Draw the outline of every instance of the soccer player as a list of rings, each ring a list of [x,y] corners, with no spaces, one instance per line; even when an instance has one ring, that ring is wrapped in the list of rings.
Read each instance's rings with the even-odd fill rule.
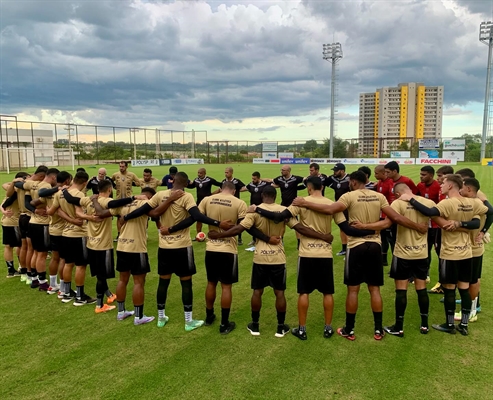
[[[336,163],[332,169],[333,171],[333,175],[327,177],[327,186],[334,190],[334,195],[335,201],[338,201],[342,195],[350,191],[349,176],[346,172],[346,168],[344,164],[340,163]],[[342,256],[346,255],[348,239],[346,234],[342,231],[340,231],[340,235],[342,246],[342,250],[337,253],[338,256]],[[345,217],[348,221],[349,217],[347,211],[345,211],[344,214]]]
[[[324,338],[330,338],[334,333],[331,325],[334,305],[333,298],[334,289],[333,270],[332,248],[330,243],[320,239],[301,235],[298,263],[298,304],[299,326],[292,330],[292,334],[302,340],[306,340],[306,323],[309,300],[309,294],[316,290],[323,294],[323,302],[325,319]],[[300,225],[309,227],[325,235],[331,235],[331,224],[332,218],[348,234],[356,236],[363,236],[375,234],[374,231],[361,231],[350,227],[342,213],[336,213],[334,217],[316,212],[309,209],[291,205],[282,212],[270,212],[257,207],[255,211],[266,218],[273,219],[276,223],[300,215]],[[333,202],[322,195],[323,184],[321,178],[311,175],[306,182],[309,195],[305,200],[319,204],[332,204]]]
[[[190,216],[196,221],[200,221],[209,225],[219,226],[226,229],[230,227],[229,223],[213,220],[200,213],[191,194],[186,193],[169,205],[167,200],[174,191],[183,191],[189,184],[188,176],[183,172],[177,172],[173,181],[173,189],[161,191],[152,197],[149,202],[131,213],[124,216],[122,221],[127,221],[147,214],[153,218],[160,217],[160,223],[163,229],[159,236],[158,267],[159,281],[157,293],[158,317],[158,327],[164,327],[169,319],[165,312],[168,289],[172,274],[177,275],[180,279],[185,318],[185,331],[191,331],[202,326],[205,321],[199,320],[193,320],[192,315],[193,293],[192,288],[192,276],[196,274],[193,250],[189,230],[189,225],[185,228],[179,228],[179,223],[184,221]]]
[[[262,203],[262,194],[264,189],[268,186],[267,182],[263,181],[259,172],[257,171],[252,173],[252,181],[246,185],[246,189],[250,192],[250,205],[258,205]],[[252,241],[247,245],[252,247],[255,243],[255,240],[252,237]]]
[[[221,185],[225,183],[226,182],[230,182],[234,184],[235,188],[235,197],[240,198],[240,192],[247,191],[247,189],[245,185],[241,180],[234,177],[233,175],[234,171],[232,167],[227,167],[225,170],[225,178],[221,183]],[[241,232],[238,237],[238,245],[243,245],[242,237]]]
[[[207,176],[205,168],[202,167],[198,169],[197,176],[193,181],[189,182],[188,189],[196,188],[196,202],[198,207],[202,200],[206,197],[211,195],[212,191],[212,185],[216,186],[221,187],[221,183],[211,177]],[[197,221],[196,225],[197,233],[202,232],[202,223]],[[193,240],[196,241],[195,237]]]
[[[132,184],[134,184],[140,188],[140,179],[132,172],[128,171],[128,161],[121,161],[119,165],[119,172],[114,173],[111,178],[115,184],[116,188],[116,198],[118,199],[130,197],[132,196]]]
[[[143,172],[143,179],[140,179],[140,185],[141,189],[148,187],[157,190],[157,187],[162,185],[162,181],[161,181],[157,179],[152,176],[152,170],[148,168],[145,168]]]
[[[488,218],[493,217],[493,209],[486,200],[484,204],[478,199],[471,199],[460,196],[460,191],[463,185],[462,178],[458,175],[447,175],[441,186],[441,192],[449,197],[442,201],[435,207],[429,208],[421,204],[419,200],[408,195],[401,196],[402,200],[409,201],[412,206],[428,217],[442,216],[452,223],[450,230],[444,229],[442,233],[442,242],[440,256],[441,263],[440,268],[440,281],[444,289],[444,306],[446,319],[446,323],[431,325],[434,329],[455,335],[457,329],[464,336],[468,335],[468,324],[472,303],[469,291],[469,285],[472,275],[472,250],[469,232],[453,230],[457,228],[476,229],[480,227],[480,220],[474,217],[488,214]],[[461,298],[461,305],[462,319],[459,325],[454,326],[455,300],[456,287],[458,287]]]
[[[100,168],[98,171],[98,175],[91,178],[88,183],[86,187],[86,190],[91,190],[93,194],[98,194],[98,183],[103,180],[107,180],[111,182],[112,184],[113,189],[115,189],[116,185],[111,178],[107,176],[107,172],[105,168]],[[113,193],[111,193],[110,197],[113,197]]]
[[[294,175],[291,174],[291,166],[287,165],[282,165],[281,170],[281,175],[273,179],[269,179],[263,178],[262,180],[269,183],[272,183],[272,186],[280,189],[281,195],[281,206],[287,207],[291,205],[293,200],[296,198],[298,190],[305,190],[305,185],[299,185],[303,183],[303,177]]]
[[[172,166],[172,167],[169,168],[169,173],[162,178],[162,186],[166,186],[168,189],[172,189],[173,188],[173,184],[174,178],[176,174],[178,171],[177,167]]]
[[[307,179],[310,177],[318,177],[321,179],[322,185],[322,194],[324,197],[325,193],[325,187],[327,178],[327,175],[323,174],[320,173],[320,167],[318,163],[311,163],[309,166],[309,176],[305,178],[304,177],[303,183],[306,187],[307,185]]]
[[[384,335],[382,323],[382,315],[383,305],[379,287],[383,285],[383,269],[381,255],[380,234],[375,234],[362,237],[348,236],[348,253],[346,257],[344,282],[347,287],[346,310],[346,322],[345,326],[337,330],[338,334],[350,340],[355,340],[354,331],[355,318],[358,306],[358,295],[361,283],[367,283],[374,317],[374,340],[381,340]],[[366,180],[365,174],[360,171],[355,171],[349,176],[351,191],[345,194],[336,202],[330,205],[313,203],[298,197],[292,204],[323,213],[332,214],[349,210],[350,222],[358,221],[364,223],[378,222],[382,211],[394,222],[426,234],[427,227],[415,223],[395,212],[389,205],[384,196],[379,193],[365,188]]]
[[[260,312],[262,304],[262,297],[265,287],[269,286],[273,288],[276,298],[277,321],[278,325],[275,337],[282,337],[289,332],[289,326],[285,324],[286,306],[286,300],[284,292],[286,288],[286,259],[283,245],[280,239],[284,235],[285,225],[293,228],[298,232],[309,237],[317,238],[331,242],[333,236],[321,234],[308,227],[298,223],[296,219],[291,217],[287,223],[283,220],[277,223],[263,217],[255,211],[257,206],[251,206],[246,218],[233,228],[225,232],[209,232],[209,236],[212,240],[233,236],[246,229],[256,227],[271,239],[268,241],[257,241],[253,261],[251,284],[253,292],[251,301],[252,317],[252,322],[248,324],[247,328],[254,337],[260,335],[259,324]],[[263,202],[260,206],[262,210],[277,213],[283,212],[286,208],[275,203],[276,197],[276,190],[271,186],[267,186],[262,193]]]
[[[376,184],[375,190],[385,196],[386,199],[389,204],[391,203],[391,199],[393,186],[393,182],[387,175],[384,165],[377,165],[374,169],[375,178],[378,180]],[[382,258],[383,266],[388,266],[387,254],[389,247],[389,237],[391,234],[391,229],[389,228],[381,231],[380,233],[382,245]],[[385,219],[385,216],[382,212],[381,219]]]
[[[365,185],[366,188],[370,190],[375,190],[376,188],[376,183],[371,181],[370,180],[371,174],[371,170],[370,168],[366,166],[361,166],[363,167],[358,168],[358,171],[362,171],[366,176],[367,177],[367,181]]]

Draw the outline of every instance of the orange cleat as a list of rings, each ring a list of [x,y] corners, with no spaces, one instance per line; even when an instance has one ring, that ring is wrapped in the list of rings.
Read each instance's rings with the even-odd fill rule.
[[[112,294],[111,296],[107,298],[107,304],[111,304],[117,300],[117,298],[116,294]]]
[[[106,304],[105,304],[101,307],[96,307],[95,309],[95,313],[104,313],[108,311],[110,311],[116,308],[116,306],[110,306]]]

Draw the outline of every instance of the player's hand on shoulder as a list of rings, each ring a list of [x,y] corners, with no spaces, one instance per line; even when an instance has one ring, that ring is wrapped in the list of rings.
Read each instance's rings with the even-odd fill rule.
[[[399,201],[400,200],[404,201],[409,202],[414,196],[410,194],[403,194],[399,197]]]
[[[138,200],[148,200],[147,196],[145,195],[137,195],[133,197],[135,198],[133,199]]]
[[[170,194],[169,199],[171,201],[175,201],[182,197],[185,193],[183,190],[172,190]]]
[[[255,205],[250,205],[247,209],[247,213],[255,213],[256,211],[257,206]]]
[[[293,202],[292,205],[297,206],[303,207],[306,203],[306,200],[302,197],[296,197]]]
[[[99,195],[97,194],[92,194],[94,195],[90,196],[90,199],[93,201],[98,199]]]

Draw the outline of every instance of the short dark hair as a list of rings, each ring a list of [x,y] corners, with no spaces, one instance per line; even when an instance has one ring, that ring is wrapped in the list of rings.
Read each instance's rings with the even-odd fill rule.
[[[468,168],[464,168],[457,171],[456,174],[461,176],[463,178],[475,178],[475,172]]]
[[[252,173],[252,176],[254,176],[258,178],[262,177],[261,176],[259,172],[257,171],[256,171]]]
[[[98,182],[98,190],[99,192],[103,192],[107,190],[108,190],[109,187],[112,187],[112,183],[110,180],[104,179]]]
[[[318,190],[316,191],[322,190],[322,182],[320,177],[313,176],[309,176],[306,180],[306,186],[311,185],[313,189],[314,190]]]
[[[309,168],[314,168],[315,170],[319,170],[320,168],[319,164],[314,162],[315,163],[311,163],[309,166]]]
[[[476,192],[480,190],[480,184],[478,180],[474,178],[465,178],[462,185],[474,188]]]
[[[25,179],[29,174],[25,172],[18,172],[15,176],[16,180],[17,178],[21,178]]]
[[[82,171],[76,173],[74,178],[73,180],[75,184],[79,184],[87,182],[89,179],[89,177],[87,173]]]
[[[406,186],[409,190],[409,186],[406,183],[400,182],[394,185],[394,192],[396,191],[400,191],[399,187],[400,188]]]
[[[421,167],[421,171],[428,173],[432,175],[436,174],[435,173],[435,171],[433,167],[428,165]]]
[[[228,181],[224,181],[221,186],[224,191],[224,189],[229,190],[236,190],[236,187],[232,182]]]
[[[184,172],[177,172],[175,176],[174,181],[184,184],[187,184],[188,182],[188,175]]]
[[[355,180],[361,183],[366,184],[367,179],[365,174],[361,171],[355,171],[351,173],[349,177],[350,180]]]
[[[57,175],[60,171],[56,168],[51,168],[47,170],[46,175]]]
[[[141,190],[141,193],[150,193],[154,196],[156,194],[156,190],[150,187],[146,187]]]
[[[71,174],[69,172],[65,171],[62,171],[57,174],[57,183],[61,183],[65,182],[70,179],[71,181],[72,177]]]
[[[76,172],[86,172],[84,168],[80,167],[78,168],[77,168]]]
[[[146,168],[142,171],[145,173],[150,173],[152,176],[152,170],[148,168]]]
[[[48,169],[46,166],[42,165],[41,165],[39,166],[38,166],[35,172],[35,174],[42,173],[46,173]]]
[[[363,166],[359,168],[358,171],[360,171],[364,173],[369,179],[371,176],[371,170],[370,168],[366,166]]]
[[[455,173],[453,167],[447,165],[440,167],[437,171],[436,170],[437,174],[441,174],[446,175]]]
[[[121,163],[126,164],[124,165],[128,167],[128,161],[120,161],[119,164],[123,164]]]
[[[176,174],[178,171],[177,167],[172,166],[172,167],[169,168],[169,174]]]
[[[398,163],[395,161],[391,161],[385,165],[385,169],[387,169],[393,171],[397,171],[398,173],[400,172],[400,168]]]
[[[275,188],[271,186],[267,186],[263,189],[262,193],[262,197],[273,199],[275,200],[277,195],[277,192]]]
[[[458,189],[461,189],[463,186],[463,181],[461,176],[457,174],[447,174],[445,177],[445,178],[448,182],[452,182]]]

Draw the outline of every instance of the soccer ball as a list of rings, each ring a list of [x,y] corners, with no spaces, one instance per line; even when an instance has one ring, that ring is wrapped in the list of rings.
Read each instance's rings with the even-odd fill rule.
[[[197,233],[196,237],[196,241],[201,242],[203,242],[206,238],[206,237],[205,233],[201,232]]]

